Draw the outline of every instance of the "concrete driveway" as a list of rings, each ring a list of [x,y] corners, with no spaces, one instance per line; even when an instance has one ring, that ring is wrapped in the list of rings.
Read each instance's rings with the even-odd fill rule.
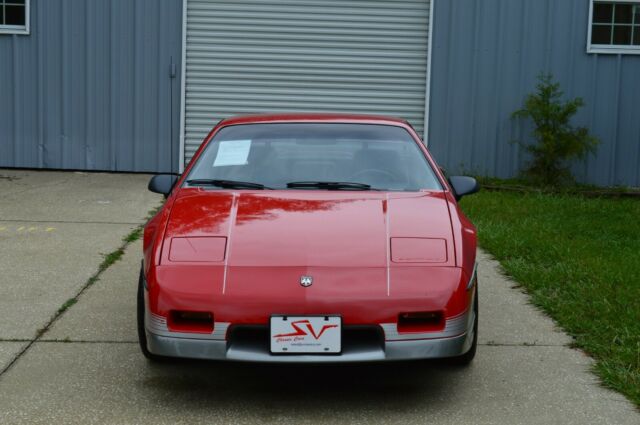
[[[0,372],[44,329],[61,306],[78,292],[96,272],[105,255],[123,245],[122,238],[143,222],[149,210],[160,205],[161,198],[146,191],[149,175],[102,174],[92,173],[0,170],[0,275],[0,310],[3,316],[0,325]]]
[[[0,283],[0,306],[4,319],[0,324],[0,368],[12,365],[0,375],[0,423],[113,423],[117,424],[234,423],[267,423],[542,424],[640,424],[640,414],[620,394],[601,388],[590,371],[591,360],[568,346],[570,338],[555,329],[553,322],[528,305],[526,296],[500,274],[498,265],[485,254],[480,255],[480,345],[474,365],[463,370],[432,362],[335,366],[282,366],[182,361],[164,364],[149,364],[138,351],[135,324],[135,291],[142,246],[139,241],[128,246],[122,259],[101,274],[99,281],[86,289],[75,304],[48,325],[58,308],[81,290],[103,259],[101,255],[122,246],[122,237],[139,224],[160,199],[144,190],[149,176],[34,172],[0,170],[0,261],[3,271]],[[15,176],[11,181],[1,176]]]

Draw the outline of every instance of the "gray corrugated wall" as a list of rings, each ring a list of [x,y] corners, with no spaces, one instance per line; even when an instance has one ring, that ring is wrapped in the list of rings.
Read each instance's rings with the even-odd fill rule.
[[[552,72],[560,82],[567,96],[582,96],[587,106],[576,116],[575,123],[588,126],[602,142],[596,155],[583,164],[576,164],[574,172],[579,180],[600,185],[625,185],[640,186],[640,55],[595,55],[586,53],[589,0],[435,0],[431,89],[429,146],[439,162],[452,172],[466,172],[503,177],[514,176],[527,159],[519,147],[508,142],[514,139],[528,137],[532,127],[510,119],[510,113],[521,106],[527,93],[535,89],[536,77],[541,71]]]
[[[0,166],[130,171],[175,171],[178,165],[182,0],[31,0],[31,35],[0,35]],[[177,74],[174,79],[169,78],[173,61]]]

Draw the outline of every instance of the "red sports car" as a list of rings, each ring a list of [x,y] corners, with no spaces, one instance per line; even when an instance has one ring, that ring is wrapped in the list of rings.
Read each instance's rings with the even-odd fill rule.
[[[291,114],[233,118],[222,121],[209,133],[182,176],[158,175],[152,178],[148,189],[168,196],[163,209],[145,225],[144,256],[138,291],[138,326],[141,351],[149,358],[172,357],[267,362],[347,362],[447,358],[466,365],[474,358],[477,341],[478,306],[476,268],[476,230],[457,205],[459,197],[479,190],[475,180],[468,177],[445,177],[411,126],[406,121],[374,116]]]

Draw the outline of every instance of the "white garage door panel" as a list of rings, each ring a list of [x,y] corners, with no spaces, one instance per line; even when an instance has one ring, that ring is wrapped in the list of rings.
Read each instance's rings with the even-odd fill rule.
[[[187,13],[185,103],[185,164],[189,160],[208,132],[220,119],[239,114],[293,111],[367,113],[390,115],[408,119],[420,133],[423,129],[428,40],[429,1],[338,0],[330,1],[289,0],[239,1],[187,0]]]

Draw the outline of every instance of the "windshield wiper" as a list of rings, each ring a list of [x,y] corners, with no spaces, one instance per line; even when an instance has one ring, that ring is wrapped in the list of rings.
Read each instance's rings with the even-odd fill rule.
[[[271,189],[259,183],[246,182],[233,180],[213,179],[192,179],[186,181],[189,185],[200,186],[212,186],[219,187],[227,189],[255,189],[259,190],[266,189]]]
[[[367,184],[351,182],[342,182],[320,181],[301,181],[299,182],[291,182],[287,183],[287,188],[294,189],[315,189],[338,190],[363,190],[361,191],[374,190],[371,186]]]

